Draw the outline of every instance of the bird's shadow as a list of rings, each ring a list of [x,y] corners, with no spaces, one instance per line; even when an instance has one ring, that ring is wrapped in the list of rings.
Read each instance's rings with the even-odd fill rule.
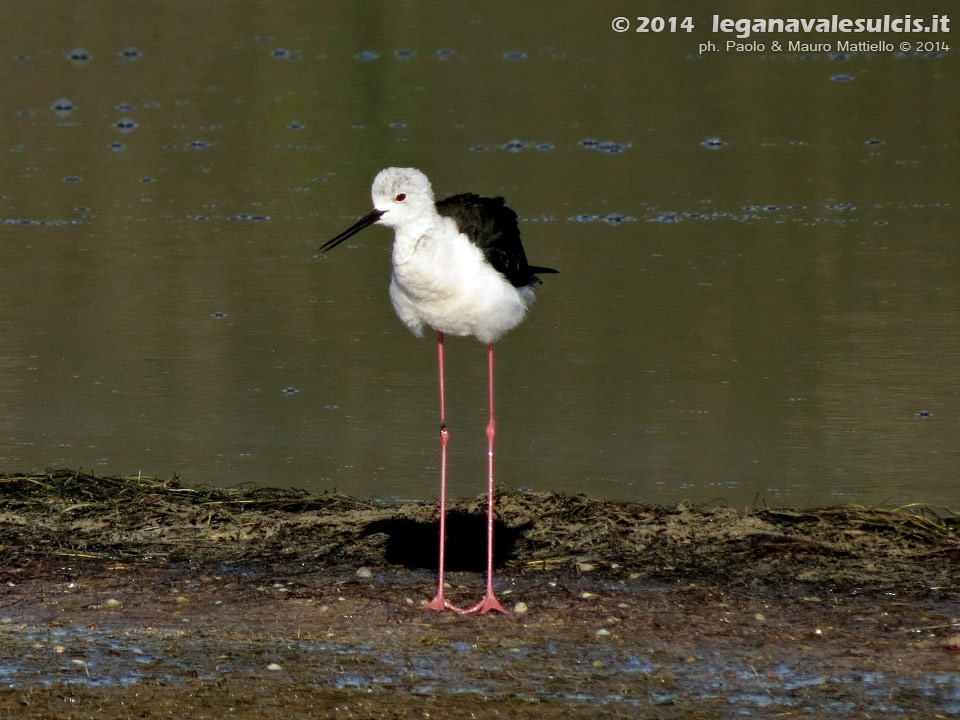
[[[439,550],[439,525],[438,521],[424,522],[402,518],[380,520],[370,523],[364,528],[363,535],[383,534],[387,535],[384,555],[387,562],[413,569],[437,569]],[[487,521],[485,516],[453,511],[447,514],[446,569],[452,571],[482,571],[486,569]],[[494,530],[494,565],[500,565],[511,557],[515,543],[530,527],[530,523],[517,527],[509,527],[497,520]]]

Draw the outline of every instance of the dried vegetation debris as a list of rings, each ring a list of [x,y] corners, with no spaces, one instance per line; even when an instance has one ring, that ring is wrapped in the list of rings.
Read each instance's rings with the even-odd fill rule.
[[[952,582],[960,566],[960,524],[955,517],[941,517],[922,507],[890,509],[849,506],[803,510],[781,509],[742,510],[718,505],[661,507],[552,493],[508,493],[499,497],[497,563],[514,572],[600,567],[660,580],[694,577],[719,583],[820,581],[838,586],[886,584],[894,576],[909,584],[940,585]],[[301,490],[268,488],[227,489],[188,487],[178,481],[141,477],[102,477],[61,469],[40,474],[0,474],[0,551],[7,566],[20,566],[48,555],[151,562],[159,560],[197,564],[239,564],[402,565],[427,568],[434,562],[436,510],[433,504],[414,503],[395,505],[337,494],[312,495]],[[482,541],[468,542],[483,531],[484,497],[451,501],[451,545],[483,547]],[[481,569],[482,555],[450,558],[461,569]]]
[[[237,718],[341,717],[470,718],[724,717],[805,718],[824,706],[836,715],[933,717],[956,705],[960,548],[957,522],[914,508],[739,509],[720,506],[655,507],[556,494],[503,494],[498,505],[498,590],[514,614],[484,618],[425,612],[436,560],[437,506],[423,503],[392,505],[334,494],[314,495],[295,490],[198,488],[150,478],[100,478],[68,470],[29,475],[0,475],[0,654],[10,659],[0,716],[52,719],[201,716],[213,707],[230,707]],[[483,570],[484,502],[482,497],[451,502],[447,569]],[[477,599],[479,575],[452,571],[447,576],[453,601]]]

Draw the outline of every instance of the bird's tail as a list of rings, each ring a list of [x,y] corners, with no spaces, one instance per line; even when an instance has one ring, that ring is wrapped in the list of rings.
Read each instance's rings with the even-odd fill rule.
[[[560,272],[555,269],[537,266],[528,266],[530,273],[530,284],[542,284],[542,282],[538,276],[538,274],[544,274],[551,273],[555,274]]]
[[[560,272],[555,269],[545,267],[537,266],[529,266],[529,270],[535,275],[540,274],[556,274]]]

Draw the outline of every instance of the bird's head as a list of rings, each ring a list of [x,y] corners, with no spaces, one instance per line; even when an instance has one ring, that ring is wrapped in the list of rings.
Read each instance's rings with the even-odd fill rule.
[[[374,210],[362,218],[355,224],[326,243],[320,248],[321,252],[329,250],[343,242],[361,230],[375,223],[396,228],[434,209],[434,196],[431,185],[425,174],[414,168],[389,167],[379,172],[373,182],[371,193]]]
[[[376,222],[392,228],[399,227],[412,219],[422,215],[434,207],[434,194],[430,183],[425,174],[414,168],[404,168],[392,167],[382,170],[376,177],[372,185],[371,196],[375,210],[381,214]]]

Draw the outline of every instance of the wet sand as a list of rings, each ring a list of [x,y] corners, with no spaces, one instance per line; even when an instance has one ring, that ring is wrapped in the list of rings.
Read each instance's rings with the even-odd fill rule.
[[[690,507],[660,508],[556,495],[508,495],[501,497],[498,589],[510,616],[465,617],[422,609],[431,592],[436,507],[420,504],[393,506],[338,495],[312,496],[291,491],[226,492],[138,478],[96,478],[66,472],[0,477],[0,550],[3,554],[0,608],[0,717],[35,718],[381,718],[655,718],[948,717],[960,715],[960,540],[955,523],[929,514],[850,507],[804,511]],[[464,604],[480,599],[481,553],[453,556],[450,595]],[[454,502],[453,546],[482,546],[482,498]]]

